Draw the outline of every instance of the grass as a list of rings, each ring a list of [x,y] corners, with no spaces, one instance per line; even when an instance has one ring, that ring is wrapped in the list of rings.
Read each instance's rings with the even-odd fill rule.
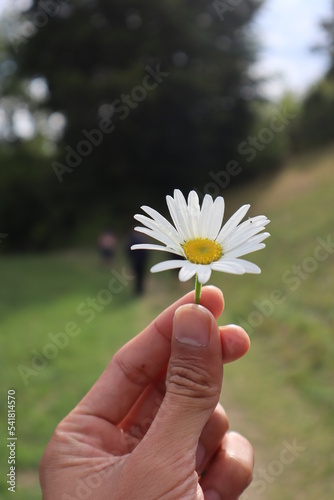
[[[334,176],[332,169],[334,151],[309,158],[301,158],[291,164],[273,180],[267,179],[229,194],[227,204],[233,208],[247,201],[252,202],[252,214],[264,213],[272,219],[267,249],[252,257],[262,268],[261,276],[232,276],[215,273],[212,282],[224,290],[226,309],[220,322],[243,324],[250,334],[253,347],[244,359],[226,367],[222,401],[230,415],[232,428],[241,431],[254,445],[256,457],[255,479],[243,499],[289,500],[329,498],[333,495],[334,456],[332,447],[334,398],[332,388],[334,376],[333,291],[334,253],[322,250],[320,261],[317,255],[318,239],[334,238],[332,207]],[[146,295],[138,301],[133,299],[130,281],[100,312],[91,313],[92,321],[86,324],[88,317],[78,315],[78,306],[87,309],[87,298],[94,298],[108,283],[110,276],[100,265],[93,251],[77,250],[54,254],[27,256],[2,256],[0,260],[1,287],[0,292],[0,331],[1,421],[6,422],[6,396],[8,388],[15,388],[17,399],[17,500],[41,499],[38,482],[37,469],[42,452],[55,426],[75,405],[100,374],[113,353],[150,321],[173,300],[193,287],[193,283],[179,284],[173,272],[150,276]],[[51,350],[55,355],[42,370],[26,373],[26,384],[18,369],[19,365],[32,369],[32,359],[50,344],[50,336],[64,331],[70,321],[81,331],[70,339],[65,347]],[[5,443],[5,429],[0,452],[0,461],[3,472],[0,487],[1,499],[8,496],[6,481],[8,452]],[[120,272],[125,264],[119,255],[114,267]],[[294,455],[285,451],[287,445],[298,447]]]

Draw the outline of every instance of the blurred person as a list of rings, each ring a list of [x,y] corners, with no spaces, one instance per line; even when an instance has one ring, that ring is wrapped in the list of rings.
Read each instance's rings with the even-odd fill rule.
[[[105,371],[83,399],[58,425],[45,450],[40,465],[40,480],[44,500],[67,500],[76,498],[113,500],[236,500],[251,482],[253,467],[253,450],[249,442],[237,432],[228,432],[228,417],[219,402],[223,377],[223,365],[244,356],[249,347],[249,339],[243,328],[233,325],[218,327],[216,320],[223,310],[223,295],[216,287],[203,287],[200,306],[194,304],[194,292],[189,293],[166,309],[144,330],[124,346],[114,355]]]
[[[146,243],[146,239],[139,233],[133,230],[128,240],[127,248],[128,254],[132,269],[135,275],[135,294],[139,295],[143,294],[144,290],[144,283],[146,270],[147,266],[148,256],[148,250],[141,250],[131,251],[131,246],[137,244]]]
[[[117,243],[117,239],[114,233],[111,229],[106,229],[99,235],[97,243],[98,249],[103,263],[106,267],[110,267],[113,261],[115,253]]]

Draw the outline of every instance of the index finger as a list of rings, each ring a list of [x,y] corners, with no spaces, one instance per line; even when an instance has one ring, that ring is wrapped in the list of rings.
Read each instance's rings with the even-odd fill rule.
[[[117,425],[122,421],[143,391],[159,374],[167,364],[170,356],[170,347],[174,314],[181,305],[194,302],[194,292],[190,292],[170,306],[162,313],[142,332],[123,347],[115,354],[104,372],[92,388],[79,404],[76,410],[82,413],[97,416]],[[216,318],[221,314],[224,302],[222,292],[217,288],[210,286],[203,288],[201,296],[201,305],[209,309]],[[126,328],[126,318],[124,318],[124,325]]]

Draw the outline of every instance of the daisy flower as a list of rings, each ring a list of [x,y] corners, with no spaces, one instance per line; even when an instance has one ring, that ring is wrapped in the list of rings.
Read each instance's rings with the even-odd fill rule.
[[[160,242],[160,245],[147,243],[132,245],[131,250],[144,249],[165,251],[179,256],[178,260],[167,260],[154,265],[151,269],[152,273],[173,269],[180,268],[179,277],[180,281],[186,281],[196,275],[196,287],[200,293],[200,287],[209,280],[212,271],[217,271],[235,274],[254,273],[260,273],[261,269],[253,263],[240,258],[246,254],[265,248],[264,240],[270,235],[266,232],[261,232],[270,221],[263,215],[247,219],[240,224],[251,206],[244,205],[222,226],[225,205],[224,198],[220,196],[213,200],[210,195],[205,195],[201,208],[197,194],[194,190],[189,193],[187,202],[180,190],[176,189],[173,196],[166,196],[167,205],[174,225],[154,209],[147,206],[141,206],[142,210],[148,215],[137,214],[133,217],[144,226],[134,227],[136,231],[143,233]]]

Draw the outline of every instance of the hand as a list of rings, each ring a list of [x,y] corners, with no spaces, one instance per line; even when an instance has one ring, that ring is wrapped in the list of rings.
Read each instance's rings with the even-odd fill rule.
[[[201,306],[193,305],[194,293],[190,293],[168,308],[140,334],[115,354],[105,371],[93,387],[72,412],[58,425],[42,457],[40,468],[40,479],[44,500],[210,500],[236,500],[251,481],[253,466],[253,451],[248,441],[237,433],[228,433],[228,419],[222,407],[218,404],[223,376],[223,365],[242,356],[249,349],[249,339],[242,328],[234,326],[218,327],[215,319],[222,313],[223,299],[221,292],[212,286],[202,289]]]

